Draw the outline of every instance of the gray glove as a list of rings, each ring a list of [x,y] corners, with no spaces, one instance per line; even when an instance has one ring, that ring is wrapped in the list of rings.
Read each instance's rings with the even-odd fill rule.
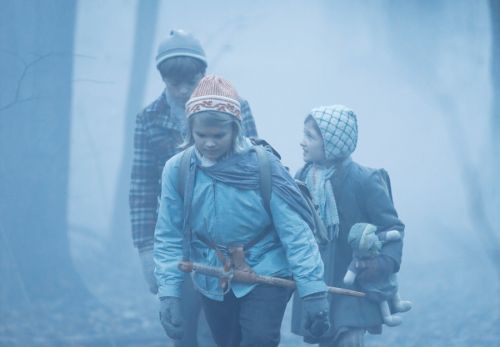
[[[159,311],[160,321],[165,331],[169,337],[173,339],[178,340],[182,339],[184,332],[183,328],[181,312],[180,307],[180,298],[172,297],[166,296],[168,297],[160,297],[160,309]]]
[[[153,257],[153,249],[140,250],[139,252],[142,268],[143,274],[146,281],[149,287],[149,289],[152,294],[156,294],[158,291],[156,280],[154,273],[155,265]]]
[[[329,303],[327,299],[327,292],[319,292],[307,296],[302,299],[303,310],[305,317],[305,324],[304,328],[314,337],[320,337],[330,328],[329,311]]]

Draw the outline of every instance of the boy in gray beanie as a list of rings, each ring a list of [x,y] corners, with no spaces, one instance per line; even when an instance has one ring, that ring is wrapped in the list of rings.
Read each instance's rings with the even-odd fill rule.
[[[156,66],[165,84],[165,89],[158,98],[137,115],[134,139],[134,152],[129,199],[133,242],[139,253],[145,279],[152,294],[157,294],[157,286],[154,274],[153,250],[154,234],[157,217],[158,201],[161,187],[160,183],[162,170],[166,161],[180,151],[179,146],[182,142],[186,129],[185,105],[198,83],[205,74],[207,66],[206,55],[199,41],[191,34],[181,30],[172,30],[167,38],[160,43],[156,58]],[[201,308],[200,299],[188,278],[183,289],[183,318],[186,325],[193,329],[182,340],[174,342],[176,346],[190,347],[198,345],[196,336],[198,318]],[[243,132],[245,136],[257,136],[255,124],[248,103],[244,100],[240,100]]]
[[[353,161],[351,155],[357,146],[358,130],[356,113],[341,104],[314,108],[308,115],[304,123],[304,137],[301,143],[305,165],[295,177],[305,182],[308,187],[329,235],[330,242],[319,246],[325,268],[325,282],[331,286],[345,287],[344,277],[353,258],[353,252],[347,240],[351,227],[357,223],[369,223],[375,226],[379,233],[391,230],[396,231],[401,235],[400,239],[385,243],[381,248],[379,254],[359,263],[358,274],[352,288],[362,291],[366,284],[381,281],[399,271],[401,261],[404,231],[404,225],[399,218],[393,204],[389,176],[385,170],[365,167]],[[369,298],[359,298],[343,296],[330,296],[330,313],[331,329],[320,339],[312,337],[301,328],[302,315],[300,302],[294,301],[292,321],[292,332],[304,336],[305,342],[318,343],[322,347],[364,347],[364,335],[366,331],[380,334],[383,322],[379,303]]]

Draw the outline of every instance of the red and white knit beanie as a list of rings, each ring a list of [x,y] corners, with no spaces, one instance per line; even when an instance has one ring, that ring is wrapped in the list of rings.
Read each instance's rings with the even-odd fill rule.
[[[207,75],[201,80],[186,104],[186,115],[188,118],[197,113],[205,111],[216,111],[226,113],[236,118],[241,121],[241,109],[238,95],[235,89],[231,83],[221,77],[213,75]]]

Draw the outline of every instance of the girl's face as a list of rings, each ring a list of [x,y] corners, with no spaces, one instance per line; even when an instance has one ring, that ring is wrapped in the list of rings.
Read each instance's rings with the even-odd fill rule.
[[[196,149],[206,158],[210,160],[215,161],[222,157],[232,149],[233,143],[233,128],[232,124],[227,124],[220,126],[213,126],[202,123],[199,119],[195,118],[192,124],[192,135]]]
[[[304,136],[302,141],[300,144],[303,150],[303,157],[304,161],[309,162],[321,162],[325,160],[324,148],[322,136],[317,130],[313,121],[310,120],[305,122],[304,127]]]

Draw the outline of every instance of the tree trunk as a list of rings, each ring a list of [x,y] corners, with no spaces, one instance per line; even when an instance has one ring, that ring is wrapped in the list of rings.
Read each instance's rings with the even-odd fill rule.
[[[73,43],[76,3],[68,0],[28,1],[10,0],[2,3],[0,14],[0,53],[2,57],[0,67],[0,192],[0,305],[38,302],[69,297],[82,297],[87,293],[80,278],[72,265],[67,234],[67,211],[72,77]]]
[[[124,149],[115,192],[113,215],[111,221],[111,237],[109,241],[110,247],[122,249],[124,242],[132,243],[129,214],[128,197],[133,150],[133,140],[135,124],[135,117],[140,110],[144,107],[143,102],[149,67],[152,61],[153,44],[155,36],[157,19],[157,15],[159,4],[159,0],[153,0],[149,1],[139,1],[138,5],[135,34],[131,75],[127,99],[127,104],[125,114],[124,145]]]

